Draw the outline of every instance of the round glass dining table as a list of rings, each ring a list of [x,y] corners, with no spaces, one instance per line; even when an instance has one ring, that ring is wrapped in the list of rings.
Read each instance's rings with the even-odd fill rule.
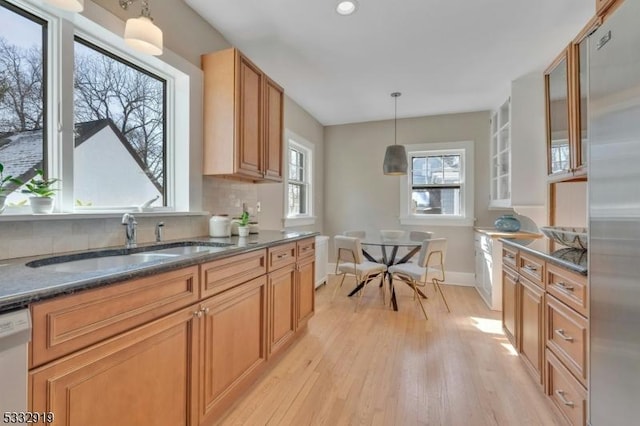
[[[386,238],[379,235],[371,235],[360,240],[363,247],[363,255],[368,260],[374,262],[380,262],[366,250],[371,247],[380,247],[382,254],[382,262],[388,266],[407,262],[420,251],[422,241],[411,240],[408,235],[400,238]],[[391,292],[391,301],[394,311],[398,310],[395,292],[391,274],[385,273],[388,280]],[[364,284],[360,284],[348,295],[351,296],[360,291]],[[398,258],[398,252],[401,247],[408,249],[408,252]],[[421,292],[421,296],[425,297]]]

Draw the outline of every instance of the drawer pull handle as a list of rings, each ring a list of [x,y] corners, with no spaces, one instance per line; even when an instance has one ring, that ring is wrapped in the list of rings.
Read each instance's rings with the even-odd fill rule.
[[[287,256],[287,253],[285,253],[277,255],[277,259],[281,259]]]
[[[558,335],[564,340],[566,341],[573,342],[574,338],[568,335],[567,335],[563,329],[556,329],[555,332]]]
[[[537,272],[538,268],[530,265],[524,265],[524,267],[523,268],[531,272]]]
[[[562,402],[563,404],[567,406],[572,407],[574,406],[574,403],[566,398],[565,395],[565,391],[559,389],[555,391],[555,393]]]
[[[516,257],[510,254],[506,254],[505,257],[506,258],[510,260],[514,260],[515,258]]]
[[[569,285],[563,282],[559,282],[555,284],[560,287],[562,287],[560,288],[566,291],[574,291],[574,286]]]

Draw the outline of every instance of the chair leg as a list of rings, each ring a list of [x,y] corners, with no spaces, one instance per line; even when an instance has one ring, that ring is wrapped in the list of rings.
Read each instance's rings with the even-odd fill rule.
[[[386,274],[384,273],[381,274],[380,287],[382,291],[383,305],[384,306],[386,306],[386,288],[385,290],[386,284],[385,282]]]
[[[437,292],[439,292],[444,302],[448,312],[450,313],[451,312],[448,304],[440,285],[440,280],[436,279],[438,278],[433,278],[432,281]]]
[[[421,309],[424,315],[426,320],[428,320],[428,317],[425,309],[420,296],[419,296],[417,287],[416,286],[415,281],[411,281],[411,285],[414,291],[414,299],[417,299]]]
[[[359,306],[361,302],[365,289],[367,286],[368,281],[363,280],[362,283],[363,283],[363,287],[360,290],[358,298],[354,312],[357,312]]]
[[[338,288],[341,288],[343,284],[346,274],[342,274],[342,278],[339,285],[334,288],[334,291],[331,300],[332,302],[334,298],[337,293]]]

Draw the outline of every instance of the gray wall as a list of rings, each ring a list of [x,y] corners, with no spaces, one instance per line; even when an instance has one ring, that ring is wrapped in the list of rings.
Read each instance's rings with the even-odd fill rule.
[[[369,232],[377,232],[381,229],[431,230],[438,237],[447,237],[448,243],[447,270],[464,273],[474,273],[473,227],[430,226],[426,227],[401,226],[399,222],[399,177],[385,176],[382,172],[382,164],[386,146],[394,142],[394,120],[380,121],[325,127],[325,216],[324,229],[326,234],[332,236],[349,229],[363,229]],[[475,206],[476,226],[490,226],[501,211],[488,211],[489,193],[489,111],[400,119],[397,123],[397,139],[399,144],[438,143],[474,140],[475,162]]]

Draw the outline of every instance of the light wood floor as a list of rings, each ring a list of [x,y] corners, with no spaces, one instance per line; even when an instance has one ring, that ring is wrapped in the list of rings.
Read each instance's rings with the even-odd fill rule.
[[[499,312],[491,312],[478,296],[475,288],[443,285],[452,313],[448,314],[441,299],[435,297],[432,287],[428,287],[427,311],[430,319],[426,322],[408,287],[397,285],[399,312],[383,307],[378,287],[367,287],[359,310],[354,313],[355,299],[345,297],[353,287],[353,281],[347,281],[334,300],[330,300],[334,287],[339,281],[332,276],[329,283],[316,291],[316,313],[309,323],[307,333],[292,346],[280,360],[219,423],[226,425],[348,425],[551,425],[562,424],[502,333]]]

